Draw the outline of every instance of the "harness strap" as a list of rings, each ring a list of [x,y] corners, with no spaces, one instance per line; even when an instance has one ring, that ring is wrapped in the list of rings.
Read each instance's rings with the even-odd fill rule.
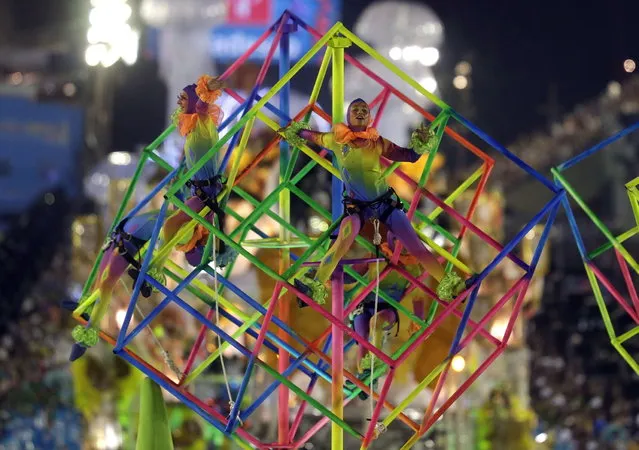
[[[393,188],[389,188],[385,193],[373,200],[369,201],[358,200],[346,195],[342,201],[345,207],[345,213],[349,215],[359,214],[363,209],[373,207],[382,204],[389,205],[380,216],[380,221],[384,222],[390,215],[394,209],[404,210],[404,206],[401,200],[396,195],[396,193]]]
[[[202,189],[203,187],[214,186],[219,182],[223,185],[227,182],[221,175],[217,175],[206,180],[190,180],[186,182],[186,186],[194,188],[194,193],[218,218],[220,229],[224,234],[226,214],[219,204],[216,197],[208,194]],[[226,248],[225,243],[220,239],[219,248],[219,252],[224,252]]]

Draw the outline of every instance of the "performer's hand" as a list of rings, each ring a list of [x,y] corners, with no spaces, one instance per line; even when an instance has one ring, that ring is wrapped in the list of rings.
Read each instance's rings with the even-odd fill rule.
[[[423,123],[420,127],[413,131],[411,135],[409,147],[417,153],[421,155],[432,151],[436,148],[437,140],[435,132],[431,128],[426,126]]]
[[[414,136],[421,141],[427,141],[434,133],[425,124],[421,124],[420,127],[413,131],[413,136]]]
[[[224,81],[219,79],[219,77],[211,77],[207,82],[207,88],[211,91],[213,91],[224,88]]]

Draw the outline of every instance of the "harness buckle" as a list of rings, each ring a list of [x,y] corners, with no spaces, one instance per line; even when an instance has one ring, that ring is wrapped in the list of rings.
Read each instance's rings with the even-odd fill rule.
[[[101,248],[101,251],[104,252],[108,250],[114,243],[115,242],[113,238],[111,237],[109,237],[105,242]]]

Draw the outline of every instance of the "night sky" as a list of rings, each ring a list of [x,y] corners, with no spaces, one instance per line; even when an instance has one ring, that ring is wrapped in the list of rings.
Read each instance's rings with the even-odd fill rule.
[[[627,58],[639,59],[639,0],[609,0],[605,1],[561,0],[514,1],[510,0],[432,0],[425,2],[440,16],[445,28],[445,40],[438,69],[451,72],[458,61],[470,55],[473,65],[474,100],[477,108],[476,124],[506,145],[520,134],[544,127],[546,122],[542,109],[549,99],[550,86],[555,84],[562,112],[568,112],[577,104],[602,92],[610,80],[621,80],[628,75],[623,71],[623,61]],[[18,27],[39,27],[51,20],[68,21],[72,12],[81,9],[81,0],[0,0],[12,2]],[[130,79],[118,93],[118,110],[125,111],[137,104],[160,111],[165,110],[159,100],[141,99],[136,93],[155,68],[142,60],[128,75]],[[132,145],[128,139],[154,138],[162,124],[160,115],[154,114],[154,119],[140,124],[137,136],[120,137],[115,141],[122,146]],[[366,0],[344,0],[343,22],[351,29],[361,11],[373,1]],[[456,107],[455,100],[444,96],[444,100]]]

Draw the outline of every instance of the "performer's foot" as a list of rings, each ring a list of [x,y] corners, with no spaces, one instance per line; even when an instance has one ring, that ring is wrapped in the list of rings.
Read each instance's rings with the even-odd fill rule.
[[[302,276],[298,279],[294,279],[294,284],[296,288],[306,295],[310,297],[318,304],[325,304],[328,297],[328,292],[324,284],[308,276]],[[308,306],[305,302],[298,297],[297,302],[299,309]],[[310,272],[309,275],[314,276],[314,272]]]
[[[464,280],[455,272],[452,271],[447,273],[440,282],[436,290],[437,296],[442,300],[447,300],[449,301],[453,299],[466,289],[466,285]]]
[[[311,288],[305,285],[302,281],[298,279],[294,279],[294,286],[300,291],[304,294],[312,298],[312,293]],[[296,300],[297,304],[300,309],[304,308],[308,306],[301,298],[297,297]]]
[[[78,343],[74,343],[69,358],[70,363],[71,362],[75,361],[78,359],[82,356],[83,356],[87,349],[88,348]]]
[[[464,290],[470,289],[477,280],[479,278],[479,274],[474,274],[465,280],[464,285]]]
[[[463,280],[460,276],[453,272],[449,272],[440,283],[437,289],[437,295],[443,300],[451,300],[456,299],[459,294],[472,287],[479,275],[475,273],[465,280]],[[463,304],[466,300],[465,298],[462,302]]]
[[[140,294],[145,298],[149,298],[152,293],[152,287],[147,281],[143,281],[142,285],[140,289]],[[127,273],[133,279],[134,285],[137,280],[140,274],[139,270],[134,268],[130,268]]]
[[[90,326],[86,327],[78,324],[72,331],[72,336],[75,341],[69,359],[70,361],[74,361],[81,357],[85,353],[87,349],[96,345],[99,338],[97,329]]]

